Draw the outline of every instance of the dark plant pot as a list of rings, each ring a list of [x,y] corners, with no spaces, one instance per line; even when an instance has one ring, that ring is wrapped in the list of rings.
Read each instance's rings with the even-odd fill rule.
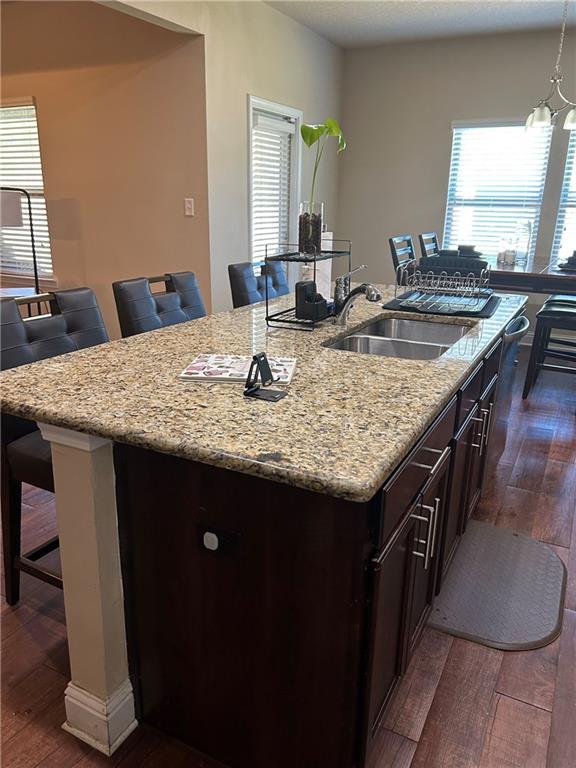
[[[302,253],[313,254],[317,254],[321,252],[321,245],[323,226],[323,203],[315,203],[311,206],[308,202],[300,203],[299,228],[299,251]]]

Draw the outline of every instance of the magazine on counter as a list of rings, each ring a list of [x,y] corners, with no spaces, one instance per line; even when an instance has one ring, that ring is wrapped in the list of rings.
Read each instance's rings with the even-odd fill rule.
[[[180,378],[191,381],[212,382],[245,383],[252,360],[252,356],[245,356],[218,354],[200,354],[181,372]],[[274,357],[267,357],[276,384],[290,384],[296,367],[296,358]]]

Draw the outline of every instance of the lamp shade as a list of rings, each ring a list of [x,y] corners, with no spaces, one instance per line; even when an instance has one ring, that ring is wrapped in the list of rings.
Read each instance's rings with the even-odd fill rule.
[[[537,127],[547,126],[551,125],[552,119],[550,108],[546,105],[540,105],[534,109],[533,114],[532,126]]]
[[[534,112],[532,111],[529,115],[526,121],[525,125],[526,129],[533,127]]]
[[[576,107],[572,107],[567,114],[563,127],[567,130],[576,130]]]
[[[23,227],[21,196],[20,192],[8,190],[2,190],[0,194],[0,226],[5,227]]]

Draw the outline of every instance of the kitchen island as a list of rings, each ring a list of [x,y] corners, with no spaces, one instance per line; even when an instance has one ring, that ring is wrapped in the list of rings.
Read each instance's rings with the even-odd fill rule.
[[[455,547],[481,489],[483,459],[489,446],[491,404],[496,396],[501,337],[508,322],[523,309],[524,297],[504,296],[493,318],[460,320],[471,329],[437,360],[412,360],[335,351],[322,345],[388,312],[359,300],[344,330],[328,322],[314,332],[266,329],[262,305],[235,310],[2,373],[2,408],[38,422],[52,445],[72,676],[66,695],[67,729],[103,751],[112,752],[140,720],[162,729],[229,766],[328,766],[363,766],[385,707],[407,665]],[[247,354],[263,350],[299,361],[288,396],[274,405],[246,399],[240,386],[180,381],[177,374],[200,352]]]

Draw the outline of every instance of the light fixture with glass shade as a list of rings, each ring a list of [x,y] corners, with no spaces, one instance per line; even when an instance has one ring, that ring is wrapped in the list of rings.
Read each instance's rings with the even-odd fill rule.
[[[535,106],[526,121],[526,128],[532,128],[550,126],[555,124],[557,116],[568,109],[563,126],[566,130],[576,130],[576,102],[571,101],[565,97],[561,90],[563,76],[560,64],[565,36],[569,5],[569,0],[565,0],[562,24],[559,44],[554,73],[550,79],[551,87],[548,95]],[[552,106],[551,101],[556,95],[562,102],[560,106]]]

